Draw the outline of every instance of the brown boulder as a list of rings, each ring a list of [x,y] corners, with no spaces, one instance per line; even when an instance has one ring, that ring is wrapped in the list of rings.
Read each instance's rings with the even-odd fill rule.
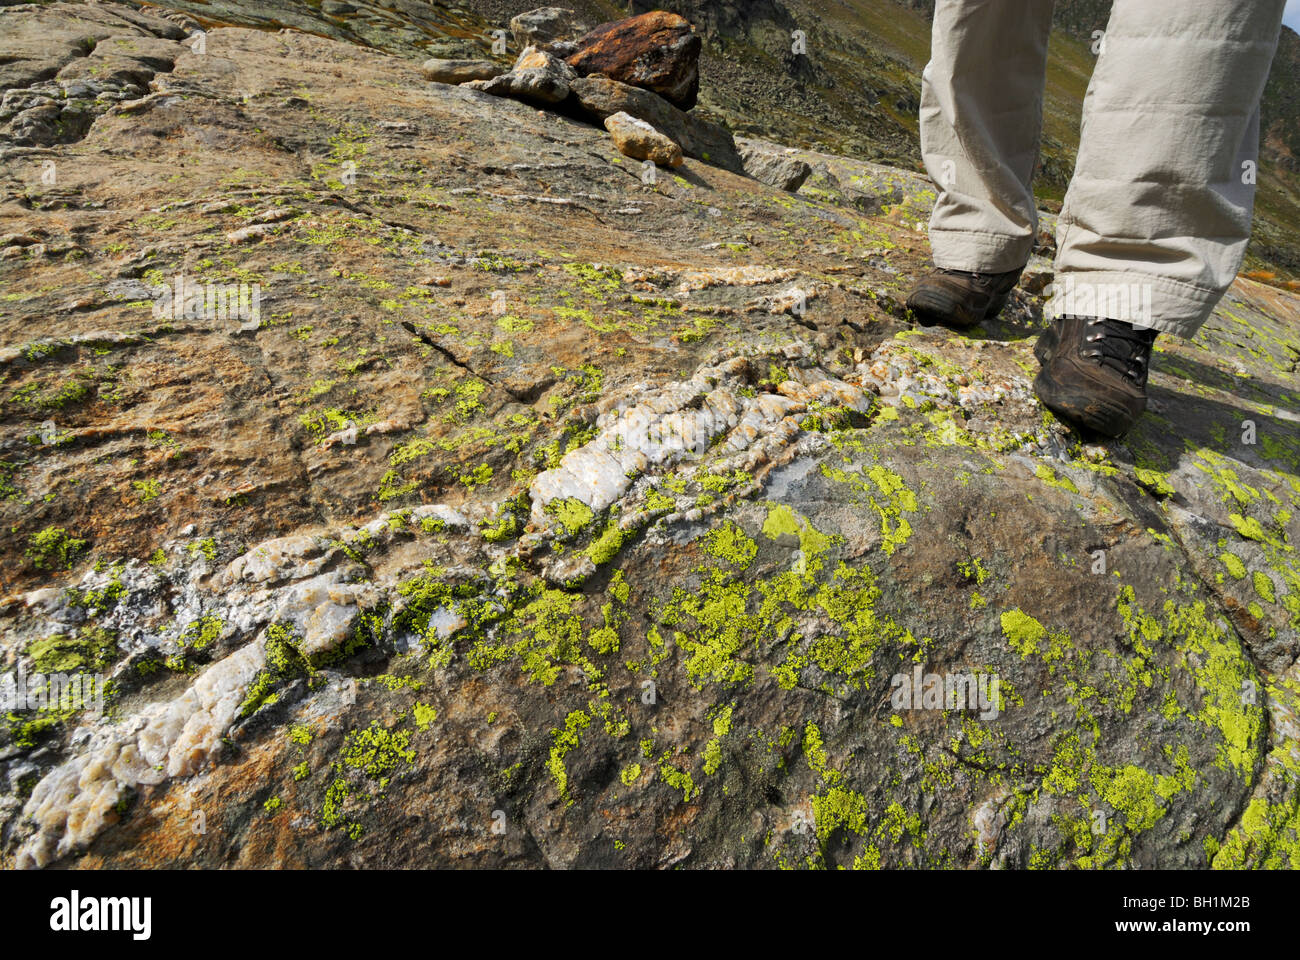
[[[652,162],[661,166],[677,167],[683,163],[683,154],[680,146],[645,121],[621,112],[606,118],[604,124],[621,153],[634,159]]]
[[[664,11],[653,12],[602,25],[577,40],[578,51],[568,58],[568,63],[582,76],[597,75],[652,91],[684,110],[690,110],[697,102],[699,83],[698,63],[702,42],[687,20],[678,15]]]

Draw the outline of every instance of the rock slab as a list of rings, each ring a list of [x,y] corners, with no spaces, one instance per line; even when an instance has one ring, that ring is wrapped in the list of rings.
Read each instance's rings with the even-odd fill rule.
[[[490,60],[454,60],[433,58],[426,61],[421,68],[422,75],[429,81],[455,85],[475,81],[486,81],[494,79],[506,72],[506,68]]]

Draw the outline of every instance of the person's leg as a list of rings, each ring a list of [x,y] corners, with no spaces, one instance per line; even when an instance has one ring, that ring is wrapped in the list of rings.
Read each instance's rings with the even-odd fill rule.
[[[1115,438],[1126,433],[1145,407],[1152,346],[1158,331],[1190,337],[1204,323],[1240,269],[1250,233],[1259,142],[1259,105],[1279,36],[1285,0],[1115,0],[1103,48],[1086,97],[1078,160],[1060,219],[1055,289],[1046,313],[1059,317],[1034,348],[1042,366],[1034,385],[1038,398],[1058,416],[1077,427]]]
[[[1115,0],[1103,47],[1087,93],[1077,164],[1060,219],[1056,278],[1058,294],[1073,291],[1062,313],[1135,321],[1167,333],[1192,336],[1209,315],[1240,269],[1250,232],[1259,146],[1259,105],[1278,41],[1285,0]],[[1127,304],[1129,316],[1115,317],[1115,306]]]
[[[935,266],[941,269],[989,274],[1021,270],[1029,259],[1037,232],[1037,210],[1030,184],[1039,153],[1048,44],[1054,0],[938,0],[934,14],[931,60],[923,72],[920,123],[922,157],[938,193],[929,228]]]

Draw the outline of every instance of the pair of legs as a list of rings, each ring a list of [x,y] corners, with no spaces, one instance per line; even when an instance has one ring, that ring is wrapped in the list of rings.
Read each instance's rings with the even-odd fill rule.
[[[1109,25],[1093,45],[1098,57],[1085,100],[1079,154],[1058,224],[1056,280],[1048,314],[1110,321],[1191,337],[1213,310],[1240,268],[1250,232],[1259,141],[1259,106],[1280,32],[1285,0],[1115,0]],[[974,312],[992,313],[1028,259],[1039,227],[1030,181],[1038,159],[1053,0],[937,0],[931,58],[923,77],[921,116],[922,153],[939,194],[929,227],[935,262],[941,273],[1001,276]]]

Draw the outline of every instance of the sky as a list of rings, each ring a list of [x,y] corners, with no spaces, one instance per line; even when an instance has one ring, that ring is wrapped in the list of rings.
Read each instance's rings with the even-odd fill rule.
[[[1300,0],[1288,0],[1285,11],[1284,18],[1284,22],[1292,28],[1300,32]]]

